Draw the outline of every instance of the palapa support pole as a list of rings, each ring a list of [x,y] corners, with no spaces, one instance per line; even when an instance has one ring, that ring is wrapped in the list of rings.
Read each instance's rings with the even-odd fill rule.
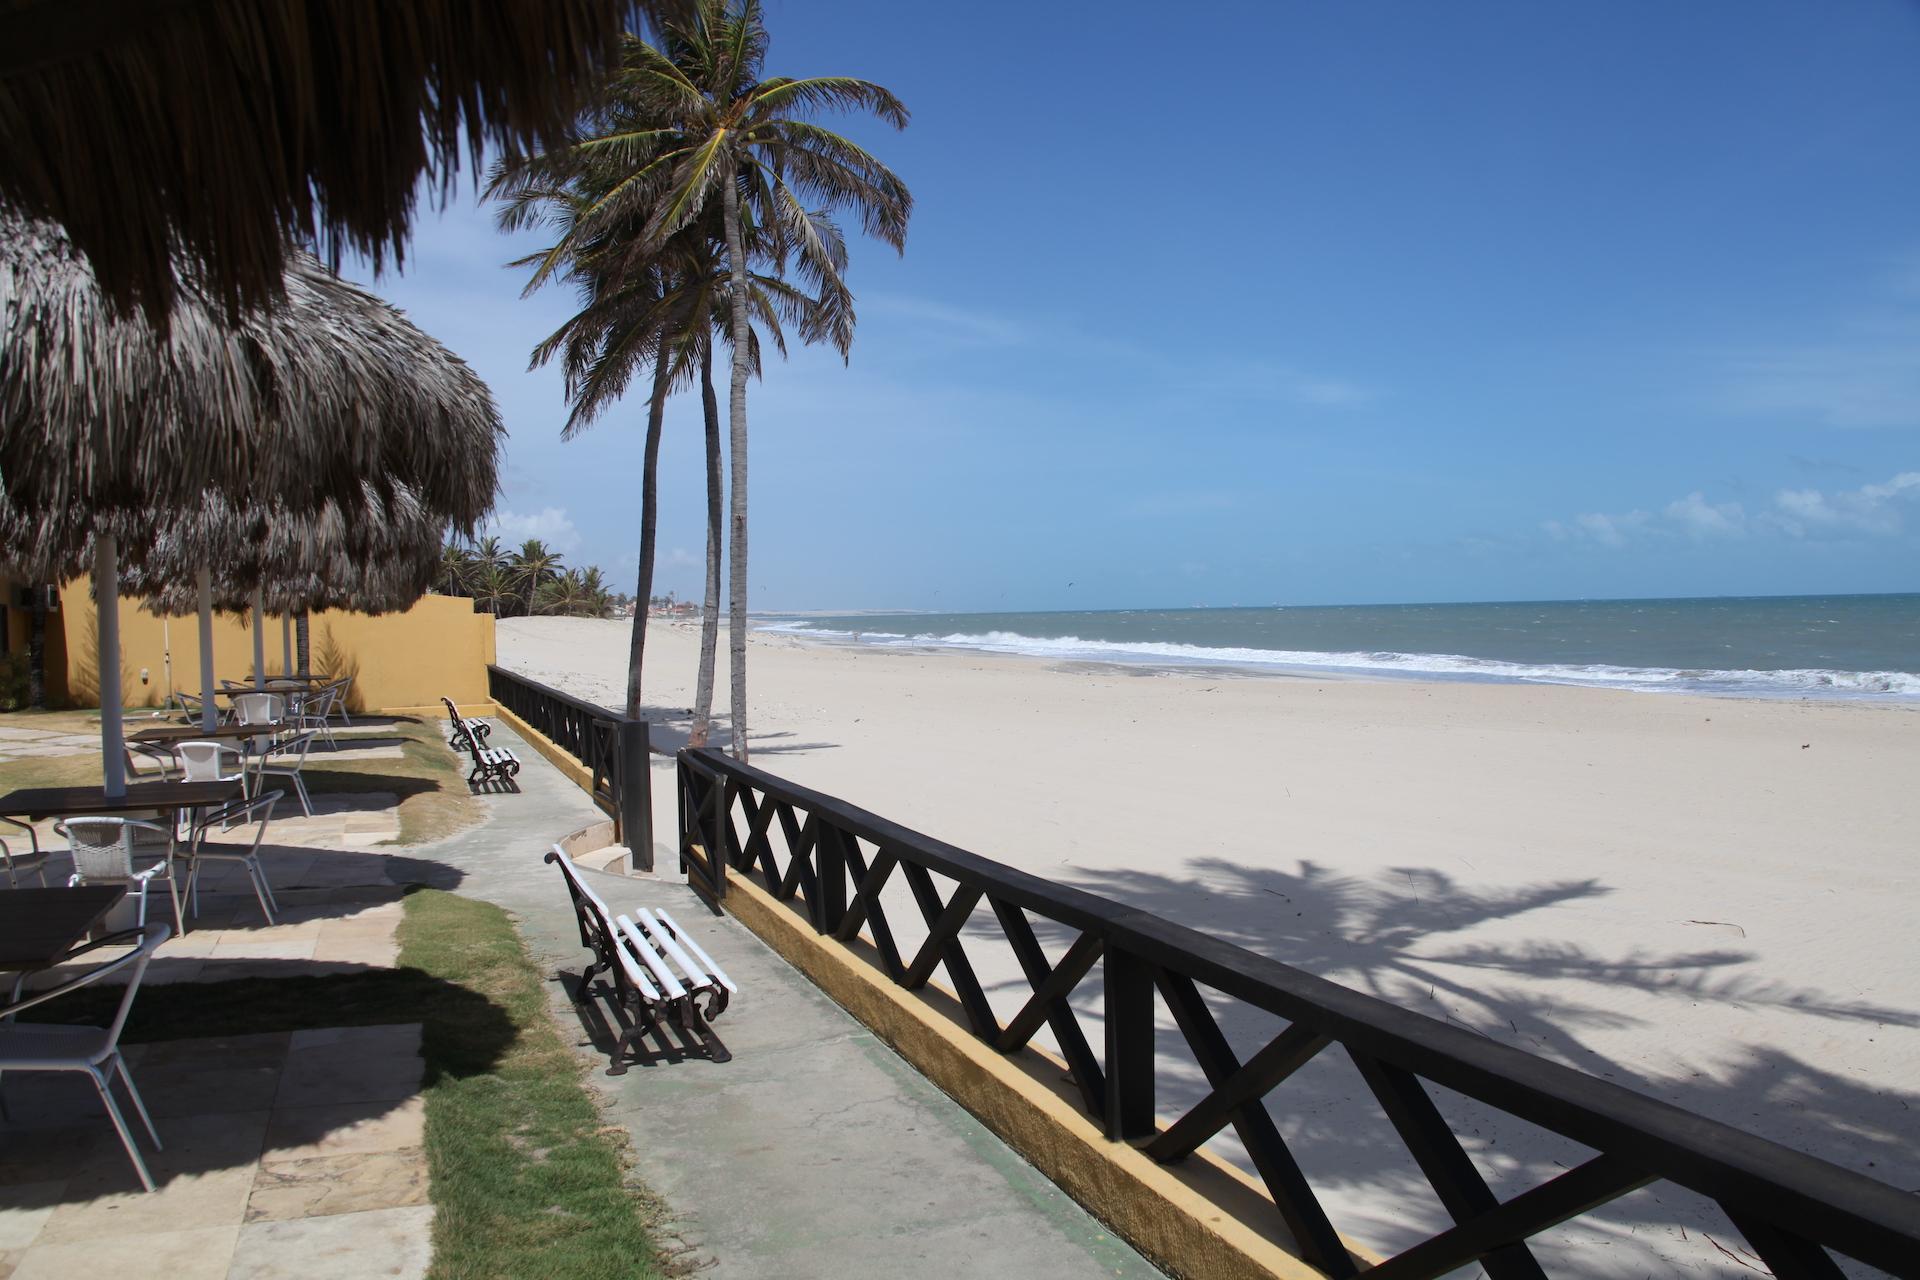
[[[124,796],[127,785],[120,669],[117,544],[112,536],[96,536],[94,580],[97,618],[103,782],[105,794],[111,797]]]
[[[291,676],[294,672],[294,656],[291,614],[282,614],[283,662],[282,675]]]
[[[197,570],[199,663],[202,703],[200,717],[202,730],[211,731],[216,727],[217,715],[214,687],[213,618],[210,567],[202,566]]]
[[[263,592],[259,587],[253,593],[252,610],[253,652],[255,685],[257,689],[264,689],[265,679]]]

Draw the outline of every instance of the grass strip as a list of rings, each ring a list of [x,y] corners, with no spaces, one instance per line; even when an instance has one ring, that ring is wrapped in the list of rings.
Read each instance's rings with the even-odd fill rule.
[[[399,836],[387,844],[408,845],[439,840],[480,822],[486,813],[482,800],[472,793],[466,781],[467,768],[446,743],[438,721],[402,717],[375,733],[338,734],[341,750],[372,744],[400,746],[399,757],[333,761],[325,743],[316,744],[307,757],[302,775],[310,794],[394,794],[399,800]],[[102,761],[96,751],[73,755],[19,758],[0,762],[0,792],[29,787],[99,785]],[[299,813],[296,799],[289,795],[277,812],[282,817]],[[291,784],[277,778],[274,785],[291,791]],[[146,726],[129,720],[128,733]]]
[[[405,899],[399,969],[344,974],[159,985],[141,990],[124,1037],[130,1041],[194,1038],[322,1027],[420,1022],[426,1066],[426,1148],[435,1210],[432,1280],[568,1277],[572,1280],[642,1280],[663,1275],[646,1202],[629,1187],[618,1131],[608,1131],[583,1082],[583,1065],[562,1039],[548,1008],[542,977],[505,912],[492,904],[436,890],[415,889]],[[57,1020],[102,1025],[119,993],[83,991],[38,1010]]]

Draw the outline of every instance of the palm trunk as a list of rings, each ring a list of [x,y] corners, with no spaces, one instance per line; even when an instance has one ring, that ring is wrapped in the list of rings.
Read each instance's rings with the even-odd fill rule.
[[[296,649],[298,672],[303,677],[311,674],[310,657],[309,614],[304,610],[297,615],[295,629]]]
[[[29,707],[43,711],[46,707],[45,658],[45,641],[47,614],[47,587],[34,583],[29,589],[31,599],[30,626],[28,644],[28,675]]]
[[[732,361],[729,413],[729,445],[731,472],[729,519],[729,645],[731,668],[730,727],[734,758],[742,763],[748,761],[746,639],[748,548],[747,508],[748,494],[748,435],[746,392],[749,369],[749,328],[747,270],[737,184],[730,173],[723,179],[725,230],[729,250],[731,283]]]
[[[657,470],[668,384],[669,347],[663,339],[657,354],[644,450],[641,515],[641,533],[636,594],[638,601],[650,599],[656,552],[657,494]],[[643,663],[649,611],[643,605],[635,610],[631,637],[625,715],[630,719],[641,719],[643,700]]]
[[[712,378],[711,341],[706,343],[701,354],[702,401],[705,437],[707,517],[706,573],[695,703],[689,741],[690,746],[705,747],[709,742],[716,659],[723,534],[723,481],[718,406]]]

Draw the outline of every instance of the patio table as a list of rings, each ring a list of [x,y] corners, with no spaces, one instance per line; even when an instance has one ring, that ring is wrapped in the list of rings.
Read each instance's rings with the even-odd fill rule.
[[[139,730],[127,735],[130,741],[165,744],[183,741],[233,739],[248,739],[261,736],[272,736],[280,730],[278,725],[255,725],[223,724],[209,730],[197,726],[181,725],[163,725]]]
[[[239,782],[131,782],[122,796],[108,796],[102,786],[41,787],[16,790],[0,797],[0,815],[38,820],[49,817],[117,814],[147,810],[174,811],[220,805],[243,795]]]
[[[0,971],[39,970],[59,962],[126,894],[123,885],[84,885],[70,888],[31,888],[0,891]]]

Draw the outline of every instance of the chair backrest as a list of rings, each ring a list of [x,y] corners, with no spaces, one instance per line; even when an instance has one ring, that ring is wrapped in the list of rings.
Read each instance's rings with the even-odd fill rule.
[[[171,928],[164,923],[152,922],[140,929],[125,930],[80,946],[61,959],[63,966],[93,951],[112,946],[131,945],[131,950],[85,970],[47,990],[17,1001],[0,1010],[0,1018],[11,1019],[18,1013],[114,975],[124,973],[124,987],[113,1018],[106,1028],[108,1050],[114,1049],[123,1030],[141,982],[155,950],[171,936]]]
[[[255,692],[236,696],[232,699],[239,722],[246,725],[268,725],[280,722],[285,716],[286,699],[283,694],[267,692]]]
[[[314,739],[318,736],[318,730],[307,730],[280,744],[272,753],[271,763],[277,766],[292,762],[292,767],[296,770],[303,766],[305,759]]]
[[[244,757],[239,750],[223,742],[195,740],[176,743],[174,750],[182,765],[185,780],[199,782],[240,780],[244,774]],[[224,761],[230,756],[234,762],[230,769]]]
[[[284,791],[275,790],[262,793],[250,799],[235,800],[206,818],[203,825],[208,829],[257,823],[250,841],[250,852],[257,852],[263,840],[276,804],[284,796]]]
[[[84,816],[56,821],[55,830],[67,838],[75,872],[85,880],[125,879],[134,876],[133,841],[136,830],[145,828],[166,834],[154,823],[114,816]]]

